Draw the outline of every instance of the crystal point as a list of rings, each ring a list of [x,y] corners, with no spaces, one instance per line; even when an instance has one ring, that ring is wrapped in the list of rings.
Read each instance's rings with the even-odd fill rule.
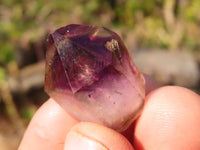
[[[127,50],[119,36],[115,33],[105,28],[93,26],[79,25],[72,24],[60,28],[51,33],[47,40],[46,62],[45,79],[45,88],[46,92],[64,108],[76,118],[82,121],[89,121],[101,124],[112,128],[119,131],[125,130],[139,114],[143,106],[145,93],[144,88],[145,84],[144,79],[142,74],[133,62]]]

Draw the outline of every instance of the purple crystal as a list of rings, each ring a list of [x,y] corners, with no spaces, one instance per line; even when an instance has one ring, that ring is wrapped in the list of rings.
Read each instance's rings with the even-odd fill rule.
[[[76,118],[82,121],[90,121],[105,125],[119,131],[125,130],[139,114],[139,113],[142,108],[145,94],[144,89],[144,79],[142,74],[134,64],[127,50],[119,36],[115,33],[105,28],[93,26],[79,25],[72,24],[61,28],[60,28],[50,34],[47,41],[46,61],[45,84],[45,88],[46,92],[64,108]]]

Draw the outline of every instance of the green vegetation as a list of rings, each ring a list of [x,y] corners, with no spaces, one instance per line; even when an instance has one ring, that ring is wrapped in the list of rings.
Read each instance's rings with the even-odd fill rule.
[[[5,72],[3,68],[1,66],[0,69],[0,85],[4,84],[5,80]]]
[[[199,28],[200,16],[199,10],[200,10],[200,0],[187,0],[179,1],[163,0],[165,1],[157,0],[94,0],[90,1],[84,0],[75,0],[77,1],[69,0],[37,0],[33,1],[19,0],[1,0],[0,4],[0,63],[5,67],[7,64],[16,60],[19,51],[29,50],[31,43],[35,43],[40,37],[44,37],[51,31],[57,27],[72,23],[89,24],[104,26],[111,28],[119,28],[119,30],[126,28],[123,34],[126,35],[131,30],[137,40],[136,46],[141,47],[173,49],[183,49],[183,48],[196,51],[199,50],[200,44],[200,32]]]

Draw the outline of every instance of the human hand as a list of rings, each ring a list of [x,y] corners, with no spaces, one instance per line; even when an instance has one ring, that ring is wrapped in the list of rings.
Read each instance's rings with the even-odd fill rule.
[[[200,123],[200,96],[189,90],[181,87],[172,86],[168,86],[155,89],[157,86],[149,77],[145,77],[147,82],[146,87],[146,93],[150,92],[145,99],[145,105],[142,113],[135,123],[132,124],[127,130],[122,133],[120,133],[108,128],[97,124],[78,121],[72,117],[65,111],[53,100],[49,99],[37,112],[30,123],[19,147],[19,150],[42,150],[46,149],[51,150],[74,150],[78,149],[85,150],[83,149],[92,150],[134,150],[132,149],[141,150],[161,149],[180,150],[178,149],[196,150],[200,149],[200,133],[199,129]]]

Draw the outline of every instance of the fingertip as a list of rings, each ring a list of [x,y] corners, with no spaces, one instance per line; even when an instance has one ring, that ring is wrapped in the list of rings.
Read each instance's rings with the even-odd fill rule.
[[[71,149],[75,150],[79,149],[86,150],[123,150],[121,149],[128,150],[133,150],[133,148],[126,138],[117,132],[109,128],[93,123],[86,122],[82,122],[73,127],[68,134],[65,141],[65,150],[71,150]]]
[[[37,149],[38,150],[49,149],[47,150],[55,149],[59,150],[63,149],[65,137],[67,133],[71,128],[71,127],[77,123],[79,122],[73,118],[62,109],[54,100],[50,99],[45,103],[44,103],[36,113],[29,124],[29,125],[26,131],[19,147],[20,150],[24,150],[26,149],[33,150]]]
[[[166,86],[153,91],[147,96],[145,105],[142,113],[136,124],[134,136],[134,144],[137,149],[149,149],[147,150],[156,149],[194,149],[192,150],[200,149],[200,142],[196,139],[200,139],[200,134],[199,130],[200,122],[200,96],[188,89],[182,87],[172,86]]]

